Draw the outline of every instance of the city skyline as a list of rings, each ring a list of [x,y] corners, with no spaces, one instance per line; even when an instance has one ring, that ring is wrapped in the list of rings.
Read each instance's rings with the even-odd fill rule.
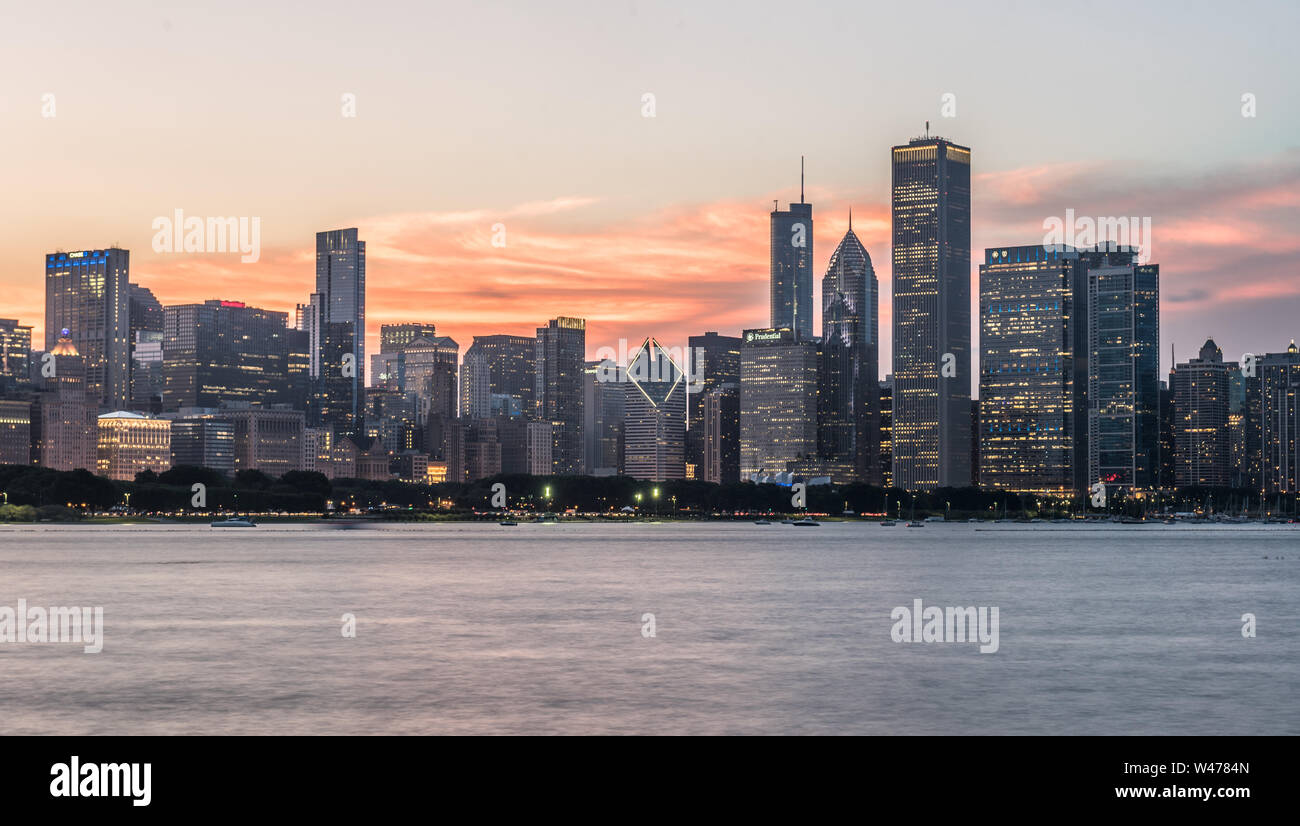
[[[18,81],[0,102],[18,158],[0,232],[0,283],[6,290],[5,312],[43,335],[42,287],[31,278],[37,257],[53,249],[131,249],[132,277],[170,305],[222,298],[287,313],[312,290],[311,234],[325,227],[354,226],[368,241],[371,279],[366,351],[377,352],[378,325],[430,316],[459,343],[493,333],[528,335],[540,320],[570,313],[588,318],[588,358],[600,344],[652,335],[673,344],[707,328],[734,333],[770,323],[765,222],[772,200],[794,201],[797,157],[807,155],[807,197],[818,217],[813,272],[822,273],[850,209],[881,280],[882,318],[889,318],[888,160],[873,150],[921,133],[923,122],[980,153],[972,194],[972,250],[1033,243],[1047,218],[1066,214],[1150,216],[1167,281],[1165,331],[1181,362],[1212,335],[1231,360],[1256,346],[1250,331],[1277,328],[1300,312],[1300,238],[1294,225],[1300,179],[1295,112],[1280,104],[1296,63],[1281,33],[1295,29],[1297,10],[1246,3],[1232,19],[1211,21],[1112,4],[1129,24],[1117,34],[1103,10],[1085,20],[1049,10],[1032,21],[1003,16],[996,35],[1018,43],[1017,61],[1055,58],[1047,30],[1091,41],[1100,56],[1126,54],[1143,28],[1159,27],[1179,43],[1212,43],[1230,72],[1204,65],[1196,50],[1157,47],[1138,61],[1095,62],[1082,89],[1061,73],[1008,77],[1006,56],[948,30],[935,33],[935,64],[853,99],[792,81],[752,57],[779,43],[813,72],[854,82],[901,59],[902,42],[850,60],[816,38],[790,44],[760,11],[740,23],[717,10],[676,7],[609,9],[574,3],[508,23],[488,10],[461,10],[462,23],[504,28],[488,54],[538,56],[529,27],[581,36],[618,25],[630,39],[619,56],[600,46],[611,70],[593,79],[582,55],[531,61],[525,75],[511,59],[483,74],[453,70],[465,47],[449,41],[436,56],[420,49],[421,66],[462,79],[463,91],[408,76],[419,23],[396,35],[370,21],[358,27],[352,55],[376,57],[365,65],[324,66],[305,44],[344,8],[326,3],[319,21],[266,11],[302,35],[249,58],[234,82],[264,73],[281,78],[267,96],[252,95],[215,123],[205,107],[222,96],[210,81],[230,73],[206,70],[231,57],[227,25],[190,10],[115,18],[89,4],[69,21],[67,36],[120,30],[133,51],[119,71],[151,80],[136,91],[108,85],[86,67],[106,54],[99,36],[40,79],[16,69],[41,62],[23,36],[37,16],[21,9],[12,20],[13,45],[0,59]],[[186,214],[259,217],[262,225],[260,260],[241,264],[239,255],[153,253],[151,221],[182,207]],[[810,10],[810,24],[833,43],[900,14],[842,6]],[[1062,133],[1040,111],[1089,105],[1091,89],[1105,90],[1108,118]],[[776,122],[762,101],[799,94],[802,125]],[[989,33],[986,11],[953,7],[953,28]],[[77,138],[88,125],[108,117],[132,142],[110,134],[94,147]],[[724,42],[735,24],[753,35],[746,52]],[[356,118],[340,116],[342,94],[356,95]],[[1257,118],[1241,117],[1246,93],[1258,97]],[[284,76],[279,61],[297,59],[305,74]],[[105,188],[115,192],[112,211],[93,206]],[[318,175],[326,156],[345,184]],[[44,94],[55,95],[57,115],[41,117]],[[491,246],[496,223],[505,224],[506,247]],[[642,117],[646,93],[655,95],[655,118]],[[692,87],[690,66],[715,81]],[[881,361],[890,364],[892,341],[882,334]],[[940,111],[949,92],[955,99],[955,118]],[[175,77],[158,78],[157,65],[176,65]],[[682,65],[657,58],[666,44]],[[734,90],[737,100],[719,100],[718,88]],[[1160,373],[1172,367],[1164,345]]]

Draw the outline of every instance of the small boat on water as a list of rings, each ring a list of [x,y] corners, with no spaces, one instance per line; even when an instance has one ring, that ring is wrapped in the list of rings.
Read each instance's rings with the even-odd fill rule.
[[[808,517],[806,517],[790,523],[795,526],[820,526],[820,523]]]
[[[897,522],[891,519],[887,519],[880,522],[879,525],[889,527],[896,526]]]
[[[782,520],[781,524],[786,525],[792,525],[794,524],[794,520],[790,519],[786,519]]]
[[[234,516],[230,518],[222,520],[217,520],[210,523],[210,526],[214,528],[248,528],[257,527],[251,517]]]
[[[772,523],[767,520],[757,520],[753,523],[756,525],[769,525]]]
[[[504,526],[517,526],[518,522],[510,520],[504,520],[499,522],[499,525]]]

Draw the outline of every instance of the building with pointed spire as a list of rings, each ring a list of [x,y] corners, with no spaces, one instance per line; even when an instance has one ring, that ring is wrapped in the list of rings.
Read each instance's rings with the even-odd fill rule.
[[[848,230],[832,254],[822,284],[822,355],[819,369],[818,428],[819,461],[826,465],[831,476],[880,484],[879,461],[879,285],[869,254],[853,230],[850,210]]]

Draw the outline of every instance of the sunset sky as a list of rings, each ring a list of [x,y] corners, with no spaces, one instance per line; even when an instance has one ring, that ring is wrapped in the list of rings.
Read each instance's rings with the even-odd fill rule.
[[[588,351],[653,335],[672,345],[706,329],[731,334],[768,323],[768,212],[798,197],[799,155],[807,156],[807,194],[814,207],[817,284],[850,209],[881,281],[882,374],[889,363],[889,149],[925,128],[973,148],[973,280],[985,246],[1040,243],[1050,216],[1150,216],[1162,283],[1162,363],[1167,370],[1171,340],[1184,361],[1212,334],[1228,356],[1282,349],[1300,333],[1300,55],[1300,3],[1081,3],[1046,11],[1031,2],[932,3],[608,2],[343,3],[326,0],[309,4],[98,2],[8,4],[0,42],[3,201],[0,210],[0,314],[42,328],[44,253],[118,245],[132,250],[132,277],[167,304],[223,298],[289,312],[314,289],[314,232],[356,225],[368,246],[368,325],[373,353],[381,322],[426,321],[467,347],[476,333],[526,333],[558,314],[588,318]],[[261,218],[261,261],[243,265],[236,254],[156,254],[151,222],[180,208],[188,215]],[[956,95],[956,118],[939,114],[944,93]],[[492,247],[492,224],[505,223],[507,246]],[[342,117],[343,94],[356,95],[356,117]],[[1242,95],[1254,95],[1257,117],[1242,117]],[[645,93],[655,95],[655,118],[642,117]],[[46,94],[54,95],[54,117],[42,116]]]

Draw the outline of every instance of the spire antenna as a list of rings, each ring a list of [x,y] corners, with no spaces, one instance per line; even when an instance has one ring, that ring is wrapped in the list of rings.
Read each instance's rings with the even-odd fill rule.
[[[804,157],[805,156],[801,155],[801,188],[800,203],[805,203],[804,188]]]
[[[849,231],[852,232],[852,208],[850,205],[849,210]]]

